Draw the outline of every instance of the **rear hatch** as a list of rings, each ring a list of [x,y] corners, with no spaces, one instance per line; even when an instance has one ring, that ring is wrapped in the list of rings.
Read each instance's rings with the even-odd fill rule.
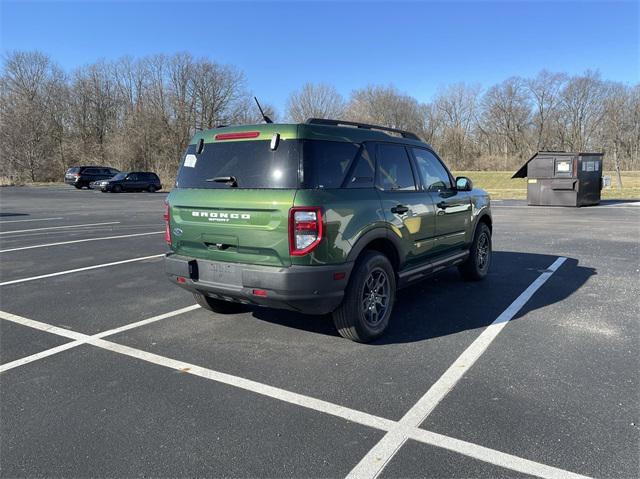
[[[197,145],[190,145],[182,161],[176,184],[168,198],[170,209],[172,248],[176,253],[190,257],[218,261],[276,266],[289,266],[288,215],[293,204],[299,182],[300,142],[294,139],[280,141],[276,149],[272,151],[269,135],[266,140],[237,140],[206,143],[202,152],[197,154]]]
[[[65,181],[74,181],[77,177],[81,170],[79,167],[71,167],[66,171],[65,176]]]

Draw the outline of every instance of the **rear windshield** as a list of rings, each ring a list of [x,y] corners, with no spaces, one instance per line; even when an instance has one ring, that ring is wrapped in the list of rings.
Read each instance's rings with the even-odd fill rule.
[[[78,167],[72,167],[67,170],[67,173],[76,173],[80,172],[80,168]]]
[[[270,141],[248,141],[220,142],[206,144],[202,153],[196,155],[196,145],[190,145],[182,159],[176,183],[178,188],[230,188],[230,183],[226,180],[233,178],[237,183],[238,188],[284,189],[293,188],[318,189],[341,188],[360,188],[373,187],[374,165],[365,147],[355,143],[321,140],[288,140],[280,142],[275,152],[270,149]]]
[[[189,146],[182,160],[175,185],[180,188],[230,188],[229,184],[222,181],[213,181],[217,178],[233,177],[236,181],[238,188],[253,188],[284,189],[297,188],[299,172],[301,144],[300,140],[287,140],[280,143],[275,151],[270,150],[270,141],[235,141],[210,143],[206,144],[201,154],[196,155],[196,145]]]

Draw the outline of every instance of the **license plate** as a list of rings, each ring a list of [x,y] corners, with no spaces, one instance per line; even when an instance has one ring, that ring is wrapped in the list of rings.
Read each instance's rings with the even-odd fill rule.
[[[205,281],[219,283],[237,285],[241,285],[241,271],[236,265],[228,263],[204,263],[205,268],[199,268],[200,270],[204,269],[204,276],[201,270],[201,279]]]

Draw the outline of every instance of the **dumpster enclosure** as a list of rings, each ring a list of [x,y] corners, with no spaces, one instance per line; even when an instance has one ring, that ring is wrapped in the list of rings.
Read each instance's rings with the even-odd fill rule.
[[[547,206],[571,206],[576,207],[599,204],[601,197],[603,162],[603,153],[567,152],[542,151],[535,153],[511,178],[528,178],[527,185],[527,197],[528,205]]]

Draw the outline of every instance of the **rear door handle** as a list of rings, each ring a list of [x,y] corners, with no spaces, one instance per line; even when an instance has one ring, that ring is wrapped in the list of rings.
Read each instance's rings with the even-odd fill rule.
[[[403,214],[408,212],[409,210],[409,208],[401,204],[399,204],[396,206],[391,208],[391,212],[397,214]]]

